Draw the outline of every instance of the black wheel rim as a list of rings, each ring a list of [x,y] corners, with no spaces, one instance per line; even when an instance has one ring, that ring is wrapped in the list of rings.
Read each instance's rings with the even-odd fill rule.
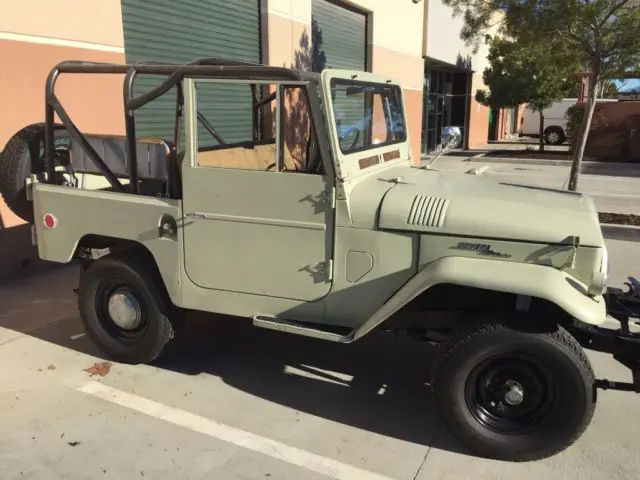
[[[112,338],[122,343],[133,343],[141,339],[146,332],[149,323],[148,306],[144,300],[143,296],[135,287],[125,280],[119,279],[104,281],[99,285],[97,294],[95,298],[95,310],[101,326]],[[130,295],[135,298],[140,308],[140,320],[135,328],[128,329],[122,328],[115,323],[109,312],[109,300],[115,293],[122,293]]]
[[[465,399],[467,407],[475,419],[486,428],[501,434],[510,434],[514,435],[528,433],[541,425],[548,418],[554,404],[556,387],[552,372],[538,359],[524,355],[504,355],[490,358],[482,362],[474,368],[467,380],[465,388]]]

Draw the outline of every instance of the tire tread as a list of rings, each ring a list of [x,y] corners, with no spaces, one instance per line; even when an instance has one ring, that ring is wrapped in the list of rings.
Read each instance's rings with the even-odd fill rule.
[[[554,449],[546,451],[537,455],[521,455],[517,458],[509,459],[514,462],[533,461],[550,457],[564,450],[576,442],[589,426],[595,411],[596,402],[595,375],[590,362],[584,350],[569,332],[558,324],[555,330],[541,332],[537,334],[546,336],[561,347],[567,349],[576,359],[582,374],[586,377],[585,382],[594,386],[593,390],[594,394],[593,401],[589,402],[588,410],[575,430],[573,435]],[[460,331],[452,336],[450,340],[440,345],[436,356],[432,364],[430,374],[432,395],[434,399],[438,396],[438,383],[436,379],[439,371],[455,352],[465,347],[476,338],[507,330],[519,331],[509,326],[506,322],[494,321],[477,323]]]

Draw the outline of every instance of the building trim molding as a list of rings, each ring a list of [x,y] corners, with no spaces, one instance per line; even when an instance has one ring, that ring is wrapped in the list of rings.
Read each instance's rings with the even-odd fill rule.
[[[71,48],[75,48],[114,53],[124,54],[125,50],[123,47],[87,42],[32,35],[12,33],[10,32],[0,32],[0,40],[5,40],[54,46],[58,46]]]

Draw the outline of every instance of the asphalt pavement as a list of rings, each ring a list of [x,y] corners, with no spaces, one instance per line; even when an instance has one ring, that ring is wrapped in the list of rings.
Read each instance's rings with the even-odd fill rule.
[[[72,289],[76,286],[77,271],[71,266],[0,287],[0,479],[192,479],[309,480],[334,478],[343,480],[562,479],[637,479],[640,465],[637,449],[640,444],[640,398],[633,394],[613,391],[600,392],[596,416],[586,434],[570,449],[548,460],[516,464],[473,458],[449,436],[433,409],[425,379],[432,353],[430,348],[376,333],[352,345],[341,345],[253,328],[248,320],[201,315],[192,317],[186,344],[173,360],[154,366],[107,365],[83,333]],[[609,239],[613,284],[620,285],[627,274],[640,273],[640,243]],[[589,354],[598,376],[628,381],[628,373],[612,359],[602,354]]]

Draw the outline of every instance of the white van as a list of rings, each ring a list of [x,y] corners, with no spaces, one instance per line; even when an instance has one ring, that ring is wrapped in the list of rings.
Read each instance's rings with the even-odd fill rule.
[[[555,103],[543,111],[544,121],[544,137],[547,144],[555,145],[563,143],[567,139],[567,135],[566,131],[567,121],[565,116],[568,109],[577,103],[577,98],[567,98]],[[539,113],[525,107],[522,118],[519,135],[524,136],[537,137],[539,133]],[[614,102],[618,99],[598,99],[597,102]]]

